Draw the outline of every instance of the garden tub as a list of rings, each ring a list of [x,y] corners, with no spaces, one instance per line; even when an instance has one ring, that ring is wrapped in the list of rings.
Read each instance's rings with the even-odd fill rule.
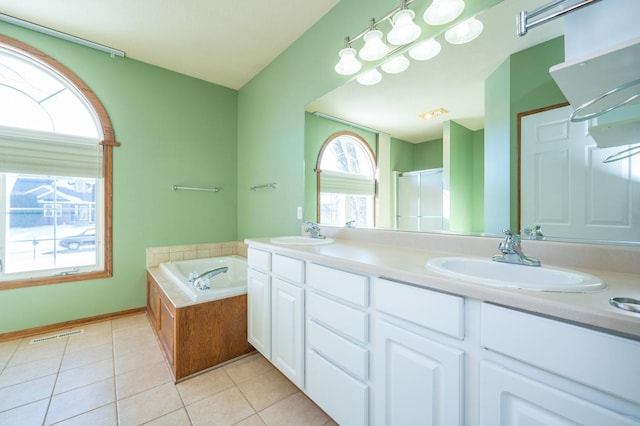
[[[159,267],[166,277],[193,300],[198,302],[216,300],[246,294],[247,290],[247,263],[245,258],[236,255],[177,261],[160,263]],[[198,276],[208,271],[223,267],[228,267],[226,272],[217,274],[209,279],[209,289],[197,289],[189,279],[194,275]]]

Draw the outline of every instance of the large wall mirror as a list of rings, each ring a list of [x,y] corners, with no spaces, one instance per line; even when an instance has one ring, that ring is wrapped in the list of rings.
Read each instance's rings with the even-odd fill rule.
[[[604,215],[604,203],[577,201],[571,208],[575,216],[594,218],[594,206],[602,209],[600,217],[616,217],[615,233],[591,231],[589,220],[572,221],[570,231],[557,224],[557,216],[540,214],[536,209],[545,208],[547,213],[558,213],[556,206],[566,206],[566,193],[553,192],[554,200],[545,199],[538,186],[521,175],[521,163],[534,159],[521,145],[531,143],[521,132],[522,118],[571,102],[550,73],[550,68],[568,62],[566,29],[570,27],[567,15],[534,28],[520,38],[516,33],[516,17],[521,10],[530,11],[547,4],[549,0],[504,0],[475,15],[485,26],[480,36],[468,44],[454,45],[444,41],[445,27],[423,35],[422,39],[433,37],[443,45],[439,55],[426,61],[410,61],[409,69],[399,74],[383,74],[382,81],[375,85],[362,85],[354,79],[306,106],[305,163],[315,164],[319,149],[331,133],[348,130],[358,133],[370,144],[377,157],[379,170],[375,227],[427,232],[448,232],[473,235],[500,235],[504,227],[519,232],[541,225],[544,239],[633,244],[640,244],[640,155],[619,161],[609,169],[598,166],[599,177],[604,177],[613,169],[617,194],[626,198],[610,198],[608,203],[615,206],[615,214]],[[640,141],[640,128],[636,123],[633,137],[605,150],[593,141],[582,153],[600,162],[613,153],[632,148]],[[311,165],[305,173],[305,212],[316,212],[317,178]],[[442,203],[441,217],[431,211],[424,220],[404,217],[406,208],[427,211],[434,203],[412,198],[433,196]],[[616,118],[638,122],[640,108],[632,103]],[[575,184],[576,179],[592,180],[593,174],[586,170],[570,177]],[[607,120],[600,117],[586,121],[578,128],[585,129]],[[426,120],[419,115],[441,108],[447,112]],[[605,193],[614,180],[602,178],[599,190]],[[563,110],[566,123],[575,107],[570,105]],[[434,190],[434,179],[442,180],[442,191]],[[428,182],[427,194],[420,195],[421,182]],[[419,17],[430,1],[415,9]],[[549,174],[538,179],[553,184]],[[530,204],[536,198],[543,203],[543,207]],[[363,71],[376,65],[364,62]],[[566,167],[556,162],[558,174]],[[560,129],[547,126],[548,132]]]

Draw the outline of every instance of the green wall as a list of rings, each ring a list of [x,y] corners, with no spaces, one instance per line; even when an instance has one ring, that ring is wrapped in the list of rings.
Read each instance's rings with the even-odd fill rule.
[[[475,233],[484,233],[484,176],[485,172],[484,167],[484,129],[473,132],[473,156],[472,177],[473,181],[472,188],[472,205],[471,230]]]
[[[414,170],[414,153],[415,145],[411,143],[395,138],[391,138],[390,147],[390,170],[393,171],[405,172]]]
[[[510,74],[509,70],[510,58],[509,58],[494,71],[485,82],[485,145],[484,168],[485,172],[484,187],[484,230],[488,233],[500,234],[504,228],[510,224],[510,144],[510,119],[509,98]]]
[[[0,22],[0,32],[42,50],[72,70],[91,87],[103,104],[112,121],[116,138],[122,145],[114,149],[113,214],[113,278],[0,291],[0,333],[13,331],[141,307],[146,304],[145,267],[145,251],[147,247],[196,243],[232,241],[237,239],[237,129],[237,91],[205,82],[130,59],[112,58],[107,54]],[[172,184],[221,187],[220,193],[169,190]]]
[[[449,120],[444,123],[443,161],[444,165],[444,191],[449,194],[449,225],[448,229],[454,232],[468,233],[472,231],[473,179],[473,152],[474,132],[458,123]],[[447,213],[445,206],[445,221]]]
[[[419,143],[415,145],[413,154],[414,158],[413,170],[424,170],[443,167],[443,139],[437,139],[431,141]]]

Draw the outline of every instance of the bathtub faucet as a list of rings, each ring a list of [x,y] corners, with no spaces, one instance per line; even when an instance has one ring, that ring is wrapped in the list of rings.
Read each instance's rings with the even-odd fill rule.
[[[228,272],[228,267],[224,266],[207,271],[199,275],[195,273],[191,273],[189,281],[194,287],[200,290],[206,290],[210,289],[210,283],[209,279],[216,275]]]

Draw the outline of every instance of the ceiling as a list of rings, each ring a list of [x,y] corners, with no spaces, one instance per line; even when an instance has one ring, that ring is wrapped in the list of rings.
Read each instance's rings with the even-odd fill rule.
[[[247,0],[240,2],[213,0],[112,0],[92,2],[88,8],[86,0],[0,0],[0,13],[24,20],[123,51],[131,58],[234,89],[239,89],[263,69],[336,4],[339,0],[291,1],[285,0]],[[429,61],[413,61],[409,69],[400,75],[384,75],[383,81],[375,86],[364,86],[352,81],[307,106],[307,111],[317,111],[387,133],[404,140],[416,143],[442,137],[442,120],[454,120],[475,131],[484,127],[484,80],[508,55],[562,34],[562,18],[530,31],[525,37],[516,37],[515,15],[522,10],[532,10],[550,0],[505,0],[478,17],[484,22],[484,30],[480,37],[466,45],[453,46],[446,43],[441,34],[436,37],[444,46],[439,56]],[[441,107],[448,109],[449,115],[429,122],[418,118],[417,114]],[[419,18],[429,1],[418,2],[416,14]],[[366,24],[368,17],[363,16],[362,23]]]
[[[30,22],[123,51],[131,58],[234,89],[239,89],[264,68],[336,4],[339,0],[294,1],[286,0],[224,0],[107,0],[103,1],[69,0],[0,0],[0,13]]]
[[[409,68],[401,74],[391,75],[383,73],[383,80],[375,86],[363,86],[353,80],[306,106],[307,112],[318,112],[388,134],[408,142],[417,143],[442,138],[442,121],[453,120],[472,130],[484,129],[484,85],[486,79],[509,55],[563,34],[563,23],[561,18],[531,30],[523,38],[516,35],[516,15],[523,10],[531,11],[540,6],[547,4],[550,0],[504,0],[492,8],[476,16],[484,24],[484,30],[478,38],[465,45],[451,45],[444,40],[443,31],[435,38],[442,44],[442,50],[437,57],[426,61],[411,61]],[[441,107],[449,111],[447,115],[427,121],[417,116],[421,113],[433,110]],[[415,14],[420,17],[423,9],[418,9]],[[367,63],[363,63],[363,72],[367,67]],[[415,19],[424,26],[421,20]]]

